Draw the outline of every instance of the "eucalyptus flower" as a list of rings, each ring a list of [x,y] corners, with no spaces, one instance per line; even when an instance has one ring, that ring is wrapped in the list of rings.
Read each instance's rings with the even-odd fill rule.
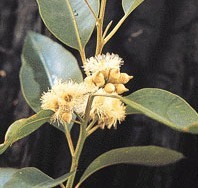
[[[117,92],[117,94],[121,94],[127,91],[129,90],[123,85],[129,82],[128,81],[134,77],[130,76],[126,73],[121,73],[120,70],[121,65],[123,65],[124,61],[117,54],[113,54],[107,53],[106,55],[104,54],[89,58],[83,67],[87,77],[84,81],[91,83],[100,88],[104,88],[107,93]]]
[[[98,124],[103,130],[106,126],[109,129],[113,127],[115,128],[117,127],[117,123],[120,123],[125,119],[126,113],[125,114],[126,108],[122,102],[118,99],[113,97],[113,95],[117,95],[116,91],[112,93],[112,98],[105,90],[101,89],[100,88],[96,94],[96,95],[100,95],[102,96],[97,96],[94,98],[91,110],[90,115],[92,119],[98,119]],[[108,97],[106,96],[104,95],[108,95]]]
[[[41,108],[44,109],[49,109],[55,112],[52,118],[53,123],[54,122],[56,121],[64,123],[70,123],[72,119],[72,114],[74,110],[79,111],[82,113],[84,110],[88,96],[87,96],[90,90],[91,92],[89,85],[84,83],[84,82],[80,83],[76,83],[72,81],[62,82],[61,80],[57,80],[52,88],[50,89],[42,95],[41,100]]]
[[[119,55],[112,53],[113,54],[108,53],[105,55],[106,54],[99,55],[95,57],[88,58],[86,64],[83,66],[86,74],[88,76],[99,71],[101,72],[104,71],[108,71],[112,69],[119,69],[121,65],[122,65],[124,61],[119,56]]]

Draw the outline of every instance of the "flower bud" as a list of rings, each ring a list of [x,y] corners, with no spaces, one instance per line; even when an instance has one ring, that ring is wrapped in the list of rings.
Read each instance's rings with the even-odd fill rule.
[[[65,112],[65,113],[62,114],[62,117],[63,121],[64,121],[69,124],[71,122],[72,118],[72,114],[70,113]]]
[[[93,75],[93,81],[96,85],[96,86],[100,87],[104,86],[105,82],[105,80],[104,76],[101,72],[97,72],[97,73]]]
[[[110,77],[109,76],[109,71],[110,73],[109,69],[104,69],[106,70],[102,70],[101,72],[104,76],[106,78]]]
[[[92,78],[92,76],[87,76],[84,80],[84,82],[89,85],[90,85],[94,84]]]
[[[117,93],[120,94],[121,94],[128,91],[128,89],[122,84],[115,84],[116,90]]]
[[[125,84],[131,79],[133,78],[133,76],[129,76],[129,75],[125,73],[121,73],[120,76],[117,81],[118,83]]]
[[[111,83],[107,83],[104,88],[104,89],[107,93],[111,93],[115,91],[115,86]]]
[[[118,78],[120,77],[120,73],[119,69],[113,69],[110,71],[109,78],[109,82],[111,83],[115,83]]]

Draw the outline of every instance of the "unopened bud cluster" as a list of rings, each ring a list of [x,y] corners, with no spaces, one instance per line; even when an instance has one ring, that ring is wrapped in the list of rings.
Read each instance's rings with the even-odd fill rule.
[[[110,94],[115,92],[118,94],[122,94],[129,90],[125,87],[124,83],[125,85],[129,80],[133,78],[133,77],[125,73],[121,73],[120,71],[120,67],[123,63],[122,59],[117,55],[108,53],[105,55],[100,55],[94,58],[93,57],[87,60],[87,62],[84,67],[84,69],[87,75],[85,81],[91,83],[100,88],[104,88],[105,91]]]

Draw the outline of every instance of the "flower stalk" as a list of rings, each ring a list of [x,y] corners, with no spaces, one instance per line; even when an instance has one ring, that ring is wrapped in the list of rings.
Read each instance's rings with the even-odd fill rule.
[[[124,22],[128,16],[126,13],[120,20],[110,33],[105,37],[103,41],[103,45],[104,45],[111,39],[121,26]]]
[[[88,131],[88,136],[89,136],[93,133],[99,128],[101,127],[98,125],[97,125],[95,126],[91,129]]]
[[[74,172],[69,178],[66,184],[66,188],[72,188],[73,186],[76,174],[79,161],[80,156],[86,139],[87,137],[86,127],[85,127],[82,125],[81,124],[79,138],[77,144],[75,152],[74,151],[74,156],[72,156],[72,162],[70,170],[70,172],[74,171]]]
[[[101,54],[102,50],[104,46],[103,37],[103,26],[105,11],[107,1],[106,0],[102,0],[101,3],[100,11],[99,15],[99,19],[98,17],[96,24],[97,32],[97,42],[95,55],[97,55]]]
[[[78,166],[80,156],[83,149],[83,147],[87,137],[88,137],[88,132],[86,130],[89,120],[89,117],[92,104],[94,96],[89,96],[85,112],[85,118],[83,122],[80,126],[80,131],[78,140],[76,148],[73,156],[72,157],[72,162],[70,170],[70,172],[74,171],[74,174],[70,176],[66,184],[66,188],[72,188],[74,183],[75,178]]]
[[[75,153],[74,148],[71,136],[70,132],[68,128],[68,125],[65,123],[64,122],[65,133],[68,143],[68,144],[71,154],[72,158],[74,155],[74,151]]]

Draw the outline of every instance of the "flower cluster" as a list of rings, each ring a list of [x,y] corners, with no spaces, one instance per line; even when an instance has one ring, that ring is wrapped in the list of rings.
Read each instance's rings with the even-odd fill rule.
[[[69,123],[72,121],[72,117],[73,111],[83,117],[85,116],[85,111],[89,95],[95,95],[93,102],[91,106],[90,116],[90,120],[96,121],[97,123],[102,129],[106,127],[109,128],[116,127],[118,121],[119,123],[125,119],[125,114],[126,108],[117,96],[129,90],[124,86],[132,77],[125,73],[120,73],[120,67],[123,63],[123,61],[118,55],[112,54],[107,53],[106,55],[99,55],[86,60],[87,61],[83,68],[87,76],[82,83],[76,83],[70,80],[66,82],[58,81],[48,91],[41,96],[42,109],[49,109],[54,111],[53,121],[57,121],[63,123]]]
[[[103,129],[104,129],[106,125],[109,130],[113,125],[116,129],[117,121],[119,122],[119,123],[125,119],[125,112],[126,108],[122,102],[118,99],[116,98],[104,96],[108,94],[108,93],[104,91],[106,90],[100,89],[97,91],[97,95],[100,95],[94,98],[91,111],[90,113],[91,119],[98,119],[98,125]],[[117,95],[116,93],[112,93],[112,96],[116,96]]]
[[[91,83],[92,83],[100,88],[104,88],[105,91],[110,94],[111,93],[115,92],[118,94],[122,94],[129,90],[123,85],[126,84],[132,77],[125,73],[120,73],[120,67],[123,63],[123,60],[116,54],[111,54],[107,53],[106,55],[99,55],[95,57],[91,57],[84,66],[84,69],[87,76],[85,80],[86,82]]]
[[[79,84],[72,81],[71,80],[67,82],[62,82],[61,80],[57,80],[52,88],[47,91],[49,92],[44,93],[41,98],[42,106],[41,104],[42,109],[49,109],[55,112],[53,117],[52,119],[55,123],[55,121],[59,121],[62,123],[67,122],[65,123],[70,123],[72,119],[72,115],[74,111],[78,111],[80,114],[85,108],[88,96],[88,91],[90,91],[94,92],[93,89],[95,88],[90,89],[88,85],[84,83],[83,82]]]

